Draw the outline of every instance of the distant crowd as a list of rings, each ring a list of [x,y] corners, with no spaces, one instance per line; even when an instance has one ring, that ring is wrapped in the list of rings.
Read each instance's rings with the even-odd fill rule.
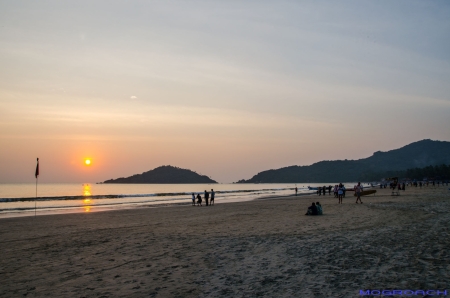
[[[332,185],[320,187],[318,187],[317,194],[319,196],[323,195],[325,196],[328,190],[328,195],[331,195],[331,190],[333,190],[334,196],[336,198],[338,198],[340,204],[342,204],[342,199],[345,198],[346,192],[346,188],[341,182],[333,187]],[[356,194],[361,193],[363,190],[363,186],[359,181],[358,184],[352,189],[354,190]],[[359,196],[357,196],[357,201],[355,202],[358,202],[358,200],[362,203]]]
[[[389,184],[390,189],[401,191],[399,190],[405,191],[406,187],[406,186],[417,187],[429,187],[430,185],[434,187],[439,187],[441,183],[442,185],[443,186],[448,185],[448,181],[411,181],[406,183],[404,182],[399,183],[391,182]],[[379,187],[381,188],[379,189],[387,188],[388,183],[380,183]]]
[[[444,185],[448,186],[448,182],[450,181],[422,181],[416,182],[418,181],[415,181],[407,183],[412,185],[410,186],[419,187],[425,186],[427,187],[430,185],[434,187],[439,187],[441,183],[443,187]]]

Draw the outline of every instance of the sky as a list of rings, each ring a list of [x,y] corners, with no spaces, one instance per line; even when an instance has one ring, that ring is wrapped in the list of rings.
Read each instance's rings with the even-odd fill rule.
[[[450,141],[450,3],[446,1],[118,1],[0,1],[0,183],[33,183],[36,158],[40,158],[40,182],[97,182],[141,173],[162,165],[169,165],[191,169],[224,184],[249,178],[261,171],[293,165],[308,165],[323,160],[368,158],[376,151],[392,150],[423,139]],[[92,161],[88,167],[83,163],[87,157]]]

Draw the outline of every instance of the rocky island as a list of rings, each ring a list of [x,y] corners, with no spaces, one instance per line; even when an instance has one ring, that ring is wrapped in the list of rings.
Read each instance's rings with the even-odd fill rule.
[[[110,179],[103,182],[104,183],[111,183],[150,184],[204,184],[217,183],[216,181],[211,179],[205,175],[201,175],[195,172],[188,169],[184,169],[168,165],[166,166],[161,166],[149,171],[145,172],[141,174],[136,174],[129,177],[123,177],[115,179]]]

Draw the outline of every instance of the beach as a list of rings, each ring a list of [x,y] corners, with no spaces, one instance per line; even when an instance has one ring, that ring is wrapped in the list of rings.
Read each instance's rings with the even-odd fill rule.
[[[449,289],[450,271],[450,192],[447,187],[408,187],[400,196],[392,196],[389,189],[378,189],[375,195],[362,197],[363,204],[356,204],[352,193],[348,192],[341,206],[333,196],[292,196],[223,204],[218,199],[212,207],[173,206],[165,207],[145,207],[104,212],[93,212],[0,219],[0,280],[0,297],[255,297],[360,297],[361,289],[409,289],[414,290]],[[325,213],[321,216],[305,216],[306,208],[313,202],[320,201]]]

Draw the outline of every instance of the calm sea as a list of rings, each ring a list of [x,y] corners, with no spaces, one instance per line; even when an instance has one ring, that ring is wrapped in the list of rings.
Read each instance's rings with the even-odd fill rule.
[[[133,208],[143,206],[158,206],[172,204],[191,204],[192,193],[203,195],[204,190],[210,191],[212,188],[216,192],[215,203],[234,202],[252,200],[259,197],[292,195],[297,185],[299,194],[313,192],[307,188],[326,185],[318,183],[304,184],[300,183],[296,184],[102,184],[88,183],[56,184],[42,183],[38,184],[36,200],[36,184],[0,184],[0,217],[21,216],[34,215],[35,211],[39,214],[77,212],[87,212],[107,210],[121,208]]]

